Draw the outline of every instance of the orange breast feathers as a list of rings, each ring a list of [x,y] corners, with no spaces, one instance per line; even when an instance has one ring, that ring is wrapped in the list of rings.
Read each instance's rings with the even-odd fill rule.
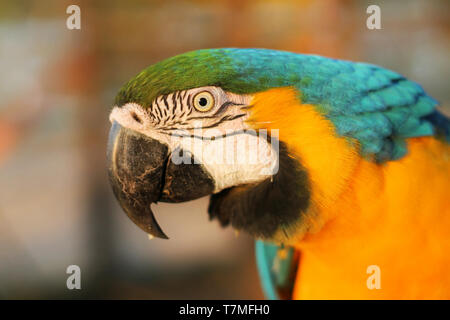
[[[295,246],[301,254],[293,298],[300,299],[450,299],[450,146],[432,137],[412,138],[408,140],[408,154],[399,160],[378,164],[359,155],[357,142],[336,135],[333,124],[320,114],[315,106],[301,103],[295,90],[288,88],[278,88],[254,95],[251,116],[248,121],[254,128],[279,129],[279,139],[286,144],[292,156],[298,159],[308,172],[311,189],[311,205],[305,217],[297,228],[295,235],[285,239],[280,236],[279,241]]]

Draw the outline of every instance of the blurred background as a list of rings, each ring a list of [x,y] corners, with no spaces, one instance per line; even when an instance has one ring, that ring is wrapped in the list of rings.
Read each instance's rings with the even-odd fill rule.
[[[109,126],[108,115],[116,93],[125,82],[148,65],[179,53],[200,48],[225,47],[259,47],[318,54],[338,58],[375,63],[394,70],[422,84],[426,91],[445,106],[450,106],[449,80],[450,76],[450,0],[377,1],[268,1],[227,0],[217,1],[119,1],[1,0],[0,5],[0,299],[18,298],[191,299],[263,299],[254,262],[253,240],[241,233],[237,238],[232,230],[220,228],[217,222],[208,222],[206,198],[183,204],[159,204],[153,208],[158,220],[170,237],[169,241],[151,240],[128,219],[118,206],[108,184],[105,163],[105,149]],[[366,9],[370,3],[381,7],[381,30],[368,30]],[[81,30],[68,30],[66,8],[74,3],[81,8]],[[81,268],[81,290],[68,290],[66,268],[73,263]]]

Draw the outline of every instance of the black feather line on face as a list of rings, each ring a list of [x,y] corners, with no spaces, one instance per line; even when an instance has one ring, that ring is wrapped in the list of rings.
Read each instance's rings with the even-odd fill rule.
[[[163,97],[163,101],[165,106],[164,111],[164,112],[166,116],[166,112],[169,111],[169,105],[167,100],[168,96],[169,95],[164,95]]]
[[[189,94],[187,98],[186,103],[191,111],[192,111],[193,107],[192,109],[191,100],[191,94]]]
[[[173,115],[175,115],[176,111],[178,106],[176,96],[180,93],[178,92],[174,92],[176,93],[172,93],[172,100],[174,111],[173,110]]]
[[[167,117],[168,112],[169,108],[169,106],[167,102],[167,96],[163,96],[164,107],[163,106],[162,110],[164,117]]]
[[[182,100],[182,92],[178,92],[177,95],[177,103],[179,106],[179,108],[181,113],[185,113],[183,111],[184,106]]]
[[[156,113],[157,117],[157,121],[158,120],[162,118],[161,108],[158,102],[158,100],[156,100],[156,102],[157,108],[155,109],[157,114]]]
[[[217,218],[222,226],[232,225],[236,230],[243,230],[255,237],[270,239],[280,230],[285,231],[291,226],[297,223],[306,212],[310,203],[310,188],[307,173],[299,161],[290,156],[284,143],[280,141],[279,146],[279,170],[273,177],[256,184],[235,187],[229,188],[211,196],[208,211],[211,219]]]

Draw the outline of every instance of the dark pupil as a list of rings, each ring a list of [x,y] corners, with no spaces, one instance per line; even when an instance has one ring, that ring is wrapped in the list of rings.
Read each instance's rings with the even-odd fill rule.
[[[206,98],[202,97],[201,99],[200,97],[199,104],[200,106],[204,107],[206,106],[208,102]]]

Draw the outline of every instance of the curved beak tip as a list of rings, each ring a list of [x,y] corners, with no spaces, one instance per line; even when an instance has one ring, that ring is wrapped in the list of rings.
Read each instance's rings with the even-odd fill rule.
[[[148,225],[148,229],[147,230],[143,230],[146,231],[151,236],[163,239],[169,239],[169,237],[167,236],[159,225],[153,214],[152,210],[150,208],[150,213],[148,216],[150,220]]]
[[[134,212],[129,212],[127,208],[121,203],[122,207],[129,217],[135,224],[137,226],[146,233],[153,238],[154,237],[162,239],[169,239],[169,238],[162,229],[156,219],[152,210],[151,209],[150,205],[147,206],[148,210],[146,208],[138,213]]]

